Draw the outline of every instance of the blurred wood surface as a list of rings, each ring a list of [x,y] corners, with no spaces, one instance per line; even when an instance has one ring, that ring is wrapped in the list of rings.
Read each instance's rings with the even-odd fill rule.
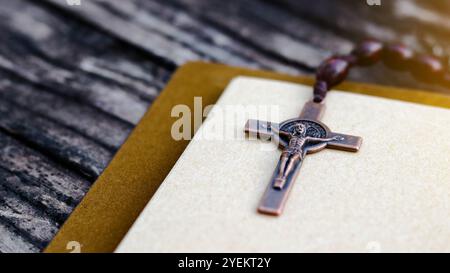
[[[402,41],[420,52],[436,54],[448,64],[450,53],[450,5],[445,1],[413,0],[383,0],[381,6],[370,6],[363,0],[244,0],[223,1],[219,0],[81,0],[81,6],[69,6],[65,0],[0,0],[0,29],[2,36],[0,53],[0,252],[39,252],[45,247],[103,170],[168,80],[176,68],[188,61],[202,60],[252,68],[272,70],[292,74],[312,74],[323,59],[335,53],[347,53],[359,39],[370,36],[387,41]],[[351,80],[424,89],[436,92],[450,92],[442,88],[419,83],[407,74],[391,71],[381,65],[371,68],[358,69],[351,74]]]

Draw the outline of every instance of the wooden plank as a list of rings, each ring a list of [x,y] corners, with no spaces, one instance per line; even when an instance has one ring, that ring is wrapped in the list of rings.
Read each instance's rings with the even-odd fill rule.
[[[51,12],[22,1],[3,1],[0,7],[1,29],[7,42],[0,46],[0,98],[0,127],[9,134],[25,142],[30,148],[0,132],[0,178],[2,182],[0,194],[0,222],[5,243],[0,246],[0,251],[38,251],[44,247],[90,187],[90,183],[76,172],[87,174],[92,182],[98,176],[112,156],[112,152],[119,147],[169,77],[170,70],[159,64],[155,65],[152,59],[137,52],[123,53],[124,45],[102,33],[59,15],[54,17]],[[41,150],[44,154],[34,151]]]
[[[293,1],[285,0],[281,2],[254,0],[249,0],[243,5],[238,5],[234,2],[213,0],[206,1],[186,0],[170,0],[161,4],[156,1],[131,0],[133,1],[115,1],[99,2],[97,8],[112,13],[111,18],[132,21],[135,27],[142,27],[144,31],[161,33],[178,43],[187,44],[191,48],[202,53],[206,59],[214,58],[215,48],[201,41],[206,37],[210,43],[215,40],[216,35],[208,35],[212,30],[224,37],[233,37],[244,45],[233,48],[234,52],[240,52],[238,48],[249,48],[282,62],[308,69],[300,72],[312,72],[325,57],[333,53],[347,53],[356,41],[368,36],[376,37],[386,41],[400,40],[408,41],[415,36],[410,33],[410,21],[407,28],[404,23],[395,24],[405,27],[396,27],[386,23],[386,18],[397,18],[392,2],[382,6],[384,11],[390,11],[381,13],[376,9],[362,2],[356,4],[350,1],[337,2],[328,0],[320,0],[311,5],[305,1]],[[383,66],[375,69],[351,71],[350,79],[360,81],[425,89],[448,93],[444,88],[428,85],[417,81],[408,75],[400,73],[392,73]],[[413,47],[422,51],[425,45],[416,41],[410,41]],[[89,19],[94,15],[89,13],[81,17],[97,25],[97,20]],[[79,15],[79,10],[64,6],[65,10]],[[125,38],[110,29],[111,33],[129,41],[132,37]],[[231,64],[234,62],[218,57],[219,61]],[[284,71],[273,65],[270,69]],[[334,16],[329,16],[329,10],[333,10]],[[245,66],[253,66],[252,62],[248,62]],[[225,43],[228,49],[230,43]]]
[[[380,12],[380,9],[383,9],[382,14],[387,21],[391,17],[388,11],[388,6],[390,1],[384,1],[382,7],[372,6],[368,6],[366,1],[353,1],[315,0],[313,5],[310,1],[304,0],[283,0],[275,1],[267,0],[272,4],[292,11],[299,16],[307,18],[316,24],[319,24],[330,30],[333,30],[355,41],[368,37],[375,37],[387,41],[395,40],[397,33],[390,28],[380,26],[372,21],[370,16]]]
[[[316,25],[320,25],[341,35],[355,42],[368,37],[374,37],[386,42],[402,42],[419,52],[430,53],[440,52],[444,60],[448,60],[448,54],[443,54],[449,46],[449,33],[438,33],[438,28],[434,28],[434,31],[427,32],[428,26],[420,22],[426,13],[418,10],[418,1],[384,1],[381,7],[367,5],[365,1],[356,2],[352,1],[316,0],[312,6],[308,0],[282,0],[278,1],[266,0],[270,5],[307,19]],[[349,79],[356,81],[375,83],[385,85],[390,85],[434,91],[445,93],[450,93],[447,89],[440,86],[425,84],[418,81],[406,73],[400,73],[378,64],[376,67],[352,69]],[[398,7],[402,4],[412,5],[415,12],[412,17],[411,10]],[[439,18],[437,10],[429,11],[433,14],[432,18]],[[408,10],[409,17],[404,13]],[[420,27],[424,32],[417,31]],[[411,25],[416,26],[411,29]]]
[[[432,53],[435,55],[439,56],[446,61],[448,67],[450,68],[450,20],[448,17],[450,10],[450,4],[446,1],[426,1],[420,0],[410,1],[400,0],[392,3],[395,14],[398,19],[398,24],[397,25],[418,39],[425,51]],[[409,26],[415,25],[413,29]]]
[[[198,17],[203,19],[205,22],[224,29],[229,32],[244,39],[246,43],[260,49],[267,54],[271,54],[277,56],[285,61],[298,64],[310,70],[314,70],[331,52],[318,46],[311,45],[308,35],[314,32],[318,33],[322,32],[325,35],[330,33],[306,23],[300,19],[291,22],[297,26],[295,35],[281,31],[279,18],[274,22],[279,14],[284,16],[280,10],[260,9],[256,10],[256,7],[262,4],[252,1],[248,1],[243,5],[237,5],[231,1],[220,1],[172,0],[168,2],[178,5],[180,9],[184,9]],[[330,35],[330,40],[337,37],[333,35]],[[347,42],[346,47],[349,48],[350,44]],[[297,38],[302,36],[302,40]]]
[[[244,65],[259,68],[261,60],[252,58],[241,53],[238,46],[228,41],[226,46],[217,46],[217,43],[211,42],[225,37],[225,40],[221,40],[222,43],[229,39],[225,36],[217,31],[213,33],[214,30],[209,32],[201,31],[200,26],[191,16],[180,10],[181,14],[160,3],[147,1],[143,2],[137,1],[128,1],[125,3],[122,1],[107,1],[99,4],[103,7],[115,14],[120,14],[120,16],[125,18],[135,26],[140,27],[147,32],[152,33],[158,33],[170,39],[174,45],[178,44],[198,54],[200,59],[207,59],[222,62],[226,60],[229,64],[240,66]],[[187,31],[186,23],[190,24],[191,31]],[[272,62],[273,67],[278,63]],[[177,21],[182,19],[182,24]],[[261,56],[263,60],[268,58]]]
[[[204,60],[224,62],[233,65],[243,65],[252,67],[276,69],[280,71],[291,72],[302,71],[303,65],[297,65],[285,61],[275,54],[270,55],[250,47],[247,41],[242,42],[233,35],[229,35],[211,26],[205,24],[185,12],[171,8],[166,5],[159,5],[159,11],[155,12],[154,8],[158,5],[156,1],[150,3],[140,2],[136,0],[124,1],[116,0],[108,1],[88,2],[78,8],[72,8],[57,0],[45,0],[45,2],[51,3],[64,10],[77,15],[87,21],[94,24],[134,46],[139,47],[149,53],[160,57],[177,65],[194,60]]]
[[[57,196],[59,200],[66,202],[68,205],[73,206],[77,205],[89,188],[91,183],[78,175],[66,169],[39,153],[23,145],[19,142],[8,136],[0,132],[0,167],[1,167],[13,173],[18,173],[39,184],[44,188],[52,192]]]
[[[18,234],[11,240],[20,242],[25,241],[41,249],[48,243],[68,216],[74,207],[81,199],[90,186],[89,182],[71,173],[42,155],[22,145],[8,136],[0,134],[0,179],[2,183],[0,187],[0,223],[5,223]],[[36,250],[33,248],[26,248],[27,244],[18,244],[24,248],[20,251]]]
[[[104,8],[127,19],[136,26],[142,27],[145,31],[159,33],[169,38],[175,44],[187,47],[192,50],[199,53],[203,59],[226,63],[232,65],[271,69],[290,73],[299,72],[297,69],[259,52],[238,39],[204,23],[182,9],[167,5],[167,2],[163,4],[157,1],[145,1],[135,0],[125,2],[119,1],[111,1],[100,3]]]
[[[16,139],[20,139],[46,153],[59,162],[70,166],[89,177],[94,181],[106,167],[113,154],[101,146],[92,141],[85,138],[79,134],[50,121],[22,108],[18,107],[7,101],[1,99],[0,104],[0,128],[14,136]]]
[[[34,253],[39,252],[39,248],[38,248],[22,238],[15,233],[8,227],[1,223],[0,224],[0,253]]]
[[[101,110],[125,121],[136,124],[148,107],[148,102],[143,101],[139,98],[132,94],[127,93],[117,86],[100,79],[94,81],[88,76],[84,74],[74,74],[69,70],[51,64],[34,56],[26,56],[28,51],[22,52],[4,52],[5,47],[2,47],[2,52],[0,52],[0,67],[13,73],[34,84],[46,87],[50,91],[93,106]],[[16,46],[10,44],[12,49],[17,50]],[[130,112],[130,107],[134,110]]]
[[[1,185],[5,191],[12,192],[21,197],[26,202],[37,208],[48,216],[54,221],[59,224],[62,224],[67,218],[72,211],[73,207],[60,200],[53,192],[46,188],[41,186],[38,181],[21,174],[15,174],[0,167],[0,181],[2,181]]]
[[[268,0],[271,4],[293,11],[297,14],[304,16],[316,23],[324,25],[328,28],[334,30],[351,39],[356,40],[362,39],[366,37],[374,37],[387,42],[400,41],[405,43],[416,50],[425,52],[431,48],[426,44],[433,40],[435,46],[443,47],[449,56],[449,43],[450,21],[447,17],[444,12],[446,4],[437,4],[438,1],[408,0],[388,1],[384,1],[381,6],[370,6],[364,1],[357,2],[349,0],[342,1],[326,0],[316,0],[313,5],[309,5],[311,1],[303,0],[288,0],[272,1]],[[333,11],[333,16],[330,16],[330,11]]]
[[[133,127],[133,125],[115,118],[95,108],[77,101],[49,92],[44,88],[30,84],[9,73],[5,73],[0,70],[0,98],[15,104],[53,121],[82,135],[102,145],[112,151],[117,150],[126,138]]]
[[[216,27],[233,36],[240,36],[248,44],[252,44],[254,37],[260,37],[262,32],[266,38],[268,33],[274,33],[292,38],[295,43],[305,43],[331,54],[348,53],[355,42],[368,36],[373,36],[389,42],[399,38],[407,43],[414,36],[410,27],[411,23],[388,24],[386,18],[398,18],[398,14],[390,7],[392,3],[382,9],[393,12],[390,14],[382,13],[364,3],[354,3],[350,1],[344,1],[339,7],[342,17],[328,16],[325,29],[322,23],[317,24],[318,20],[308,21],[311,16],[307,15],[309,3],[304,2],[302,7],[305,9],[304,16],[294,13],[290,10],[265,2],[253,0],[248,0],[244,6],[228,1],[215,1],[172,0],[165,3],[181,11],[187,10],[206,25]],[[351,80],[437,91],[445,93],[450,92],[442,87],[425,84],[416,80],[408,74],[395,72],[379,64],[376,68],[358,69],[353,70],[350,76]],[[264,47],[260,49],[267,54],[274,52],[281,52],[289,48],[288,44],[283,45],[276,43],[272,47],[271,42],[266,39],[256,40],[257,48],[267,46],[272,48],[268,52]],[[296,62],[296,56],[303,60],[315,59],[316,65],[323,60],[308,52],[304,55],[299,54],[300,51],[293,50],[284,57],[290,57],[289,62]],[[335,26],[340,24],[347,14],[353,19],[352,27],[360,31],[356,33]],[[330,7],[326,10],[333,10],[336,5],[336,1],[328,2],[322,0],[313,6],[322,12],[323,7]],[[151,6],[156,1],[144,1],[138,0],[141,9],[152,10]],[[425,47],[423,43],[412,41],[412,46],[420,51]],[[243,31],[245,35],[241,35],[238,31]],[[154,7],[153,13],[159,9]],[[338,31],[341,36],[334,35]],[[404,27],[395,27],[402,24]]]
[[[0,185],[0,219],[19,233],[22,238],[28,238],[36,247],[41,248],[45,247],[50,240],[51,240],[58,230],[58,225],[46,216],[27,203],[22,201],[18,196],[4,189],[4,187]]]
[[[201,56],[197,53],[185,47],[173,47],[174,44],[166,37],[160,34],[153,32],[148,32],[125,19],[117,16],[101,6],[97,1],[86,1],[81,6],[74,8],[67,5],[64,1],[52,0],[45,1],[53,4],[65,10],[75,13],[82,18],[90,22],[115,35],[119,38],[128,42],[132,45],[152,53],[156,56],[161,57],[168,61],[170,60],[177,65],[184,63],[188,61],[201,59]],[[129,5],[128,1],[121,1],[124,6]],[[169,58],[165,58],[163,57],[172,56]]]
[[[245,18],[250,21],[254,21],[255,23],[264,22],[280,32],[284,33],[310,45],[330,52],[343,54],[346,53],[352,49],[354,45],[354,41],[352,39],[348,39],[316,24],[314,24],[298,15],[260,0],[246,0],[246,3],[239,8],[240,17]],[[233,4],[231,1],[221,1],[229,6]]]
[[[142,77],[151,62],[150,58],[134,52],[129,54],[121,49],[122,44],[116,40],[102,33],[81,25],[75,21],[69,21],[61,15],[57,15],[22,0],[16,1],[5,1],[0,7],[0,15],[3,19],[0,28],[4,38],[9,41],[0,47],[0,67],[13,73],[32,83],[47,87],[48,90],[93,106],[105,112],[131,123],[136,124],[146,110],[151,101],[157,96],[161,82],[166,80],[169,72],[163,68],[154,69],[158,74],[147,77],[143,82]],[[165,77],[156,84],[147,84],[160,76]],[[74,36],[73,29],[76,29],[78,34]],[[25,15],[22,10],[30,12]],[[116,67],[110,71],[108,67]],[[108,58],[101,57],[108,54]],[[164,69],[167,73],[161,73]],[[127,75],[124,71],[130,71]],[[145,60],[140,61],[140,57]]]

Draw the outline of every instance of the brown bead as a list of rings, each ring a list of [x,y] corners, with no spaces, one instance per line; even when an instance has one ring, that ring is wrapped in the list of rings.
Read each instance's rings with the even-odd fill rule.
[[[430,83],[434,83],[442,80],[442,78],[444,75],[444,68],[442,64],[438,59],[431,56],[423,55],[415,57],[411,63],[411,72],[416,79]]]
[[[327,83],[323,81],[317,81],[314,86],[314,102],[319,103],[323,101],[326,96],[328,89]]]
[[[391,44],[393,45],[388,45],[384,48],[383,53],[383,60],[386,66],[391,67],[389,68],[400,70],[404,70],[408,69],[411,65],[410,63],[414,56],[414,51],[402,44]]]
[[[359,65],[366,66],[374,64],[380,60],[381,58],[383,47],[383,43],[373,39],[367,39],[362,42],[352,51],[352,55],[356,56],[357,58],[357,64]]]
[[[338,57],[333,57],[328,59],[318,68],[316,76],[317,80],[318,81],[326,82],[328,90],[334,86],[339,84],[345,79],[348,74],[350,66],[349,62]]]

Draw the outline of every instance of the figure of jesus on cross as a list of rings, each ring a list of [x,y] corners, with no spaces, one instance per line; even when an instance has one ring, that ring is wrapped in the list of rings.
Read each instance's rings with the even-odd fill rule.
[[[363,138],[331,132],[328,127],[319,121],[325,109],[325,105],[321,103],[310,102],[306,103],[299,118],[291,119],[278,124],[270,122],[255,120],[249,120],[245,127],[245,132],[250,136],[255,136],[276,141],[283,150],[280,159],[272,177],[271,181],[264,195],[258,208],[259,212],[272,215],[279,215],[282,213],[287,197],[298,174],[302,163],[306,154],[317,152],[325,148],[329,148],[353,152],[357,152],[361,145]]]
[[[278,171],[278,175],[275,179],[274,183],[274,187],[281,190],[283,187],[289,174],[293,172],[295,168],[298,164],[303,159],[309,145],[314,144],[318,144],[327,143],[334,140],[338,141],[343,139],[342,137],[336,136],[331,138],[327,138],[311,137],[306,134],[306,125],[301,123],[295,123],[292,133],[287,132],[283,131],[279,131],[280,135],[287,138],[289,143],[287,147],[283,150],[280,160],[280,167]]]

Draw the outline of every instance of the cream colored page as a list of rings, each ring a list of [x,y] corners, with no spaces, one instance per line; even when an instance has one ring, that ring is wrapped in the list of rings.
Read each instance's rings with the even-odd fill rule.
[[[205,122],[118,248],[116,252],[293,252],[442,251],[450,251],[450,110],[355,94],[333,91],[327,96],[327,110],[323,120],[333,131],[361,136],[365,139],[358,154],[326,149],[316,154],[307,156],[289,198],[284,213],[278,217],[257,214],[256,209],[279,158],[280,151],[269,147],[272,143],[244,139],[243,129],[247,117],[237,112],[238,122],[225,124],[225,133],[237,131],[237,135],[226,140],[206,140],[200,137],[216,126],[221,126],[221,115],[213,115]],[[277,122],[298,116],[303,104],[311,97],[310,87],[282,82],[242,77],[234,80],[217,103],[223,108],[228,105],[280,105]],[[274,116],[257,116],[270,119]]]

